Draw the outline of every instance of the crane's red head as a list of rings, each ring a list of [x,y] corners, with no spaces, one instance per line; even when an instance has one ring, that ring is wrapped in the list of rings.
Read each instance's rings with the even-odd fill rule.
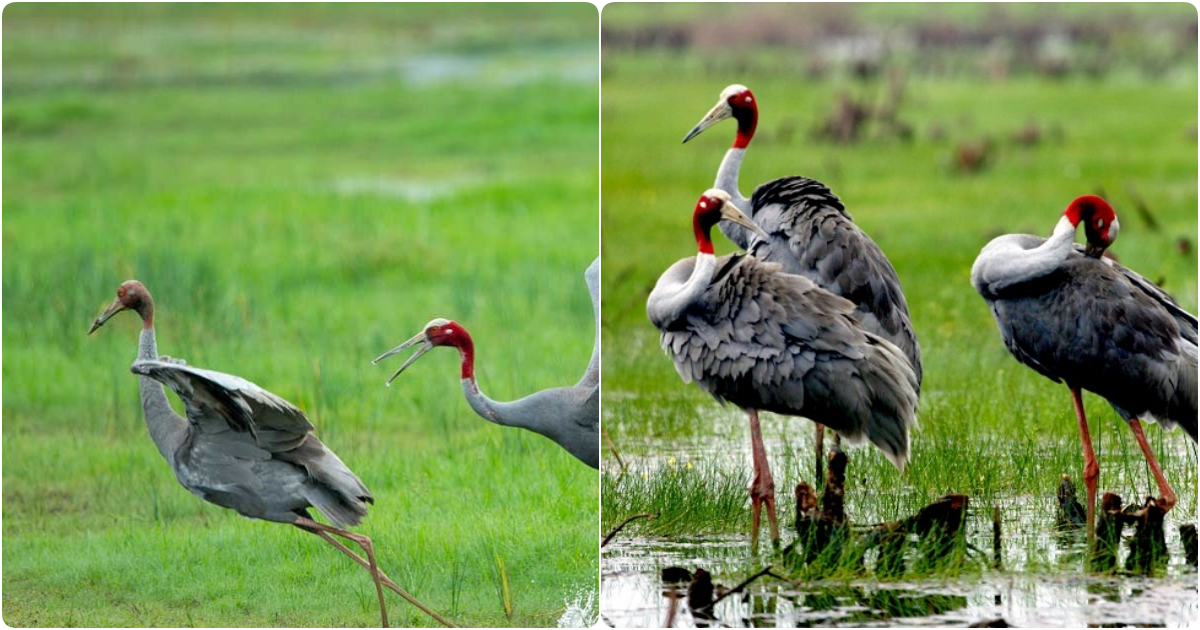
[[[738,131],[732,148],[746,148],[750,142],[755,132],[758,118],[758,111],[756,98],[747,87],[737,84],[726,87],[722,92],[718,102],[692,130],[683,139],[684,143],[720,121],[729,118],[734,118],[738,123]]]
[[[129,280],[122,283],[118,288],[116,298],[94,322],[89,330],[89,335],[102,326],[109,319],[116,314],[124,310],[133,310],[141,316],[144,328],[150,328],[153,324],[153,301],[149,292],[141,282],[136,280]]]
[[[424,333],[427,340],[432,346],[452,346],[460,349],[467,345],[471,345],[472,341],[468,331],[455,321],[437,317],[426,325]]]
[[[1119,231],[1119,222],[1111,205],[1102,198],[1095,195],[1085,195],[1077,198],[1070,204],[1063,215],[1076,227],[1082,222],[1087,242],[1086,249],[1088,254],[1094,257],[1099,257],[1117,238]]]
[[[427,323],[421,332],[400,345],[384,353],[371,362],[375,363],[420,343],[418,350],[387,380],[388,385],[409,366],[428,351],[439,346],[448,346],[458,348],[462,358],[462,379],[473,378],[473,343],[468,331],[456,322],[442,318],[436,318]]]
[[[766,233],[732,203],[730,195],[724,191],[717,189],[709,189],[699,199],[695,207],[693,218],[693,226],[699,253],[712,255],[715,251],[710,237],[711,228],[722,220],[729,221],[741,225],[765,238]]]

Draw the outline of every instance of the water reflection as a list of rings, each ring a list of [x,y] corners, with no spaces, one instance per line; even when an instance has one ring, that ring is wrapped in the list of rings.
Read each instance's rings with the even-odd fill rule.
[[[681,569],[693,573],[700,566],[710,572],[717,597],[762,567],[751,564],[771,560],[752,557],[743,536],[694,540],[682,543],[643,539],[616,541],[604,551],[602,603],[605,625],[612,627],[662,627],[668,618],[671,596],[679,603],[672,622],[673,627],[955,626],[959,627],[1002,619],[1013,626],[1184,627],[1200,615],[1195,572],[1174,570],[1165,577],[1094,577],[1083,574],[1078,563],[1066,570],[1056,562],[1052,566],[1057,573],[989,572],[956,578],[882,583],[874,580],[795,584],[765,577],[713,607],[710,620],[696,615],[687,604],[689,582]],[[664,583],[664,568],[667,576],[678,581]]]

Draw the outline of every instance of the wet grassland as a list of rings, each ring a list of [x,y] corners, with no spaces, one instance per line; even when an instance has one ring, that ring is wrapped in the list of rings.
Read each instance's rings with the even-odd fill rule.
[[[1079,480],[1083,458],[1069,391],[1017,363],[1003,347],[992,316],[969,282],[970,265],[987,240],[1006,232],[1048,235],[1067,203],[1080,194],[1101,193],[1114,203],[1123,227],[1113,250],[1122,263],[1161,285],[1193,314],[1197,305],[1197,233],[1195,12],[1185,7],[1174,18],[1123,5],[1090,15],[1065,6],[1051,19],[953,5],[936,19],[902,4],[859,8],[762,6],[744,14],[723,6],[715,16],[684,8],[610,7],[604,13],[602,178],[604,426],[627,467],[606,452],[602,480],[602,527],[606,532],[632,513],[655,513],[658,518],[633,522],[603,551],[603,611],[612,625],[662,624],[671,606],[659,573],[663,567],[703,568],[728,588],[769,565],[785,579],[763,578],[749,587],[751,598],[727,597],[714,610],[726,624],[883,623],[962,624],[1000,615],[1015,623],[1147,622],[1180,625],[1198,614],[1194,575],[1184,560],[1177,526],[1197,521],[1197,449],[1183,432],[1148,428],[1149,440],[1180,500],[1165,522],[1171,562],[1154,577],[1099,578],[1087,574],[1081,536],[1056,534],[1056,490],[1064,474]],[[742,193],[777,176],[803,174],[828,184],[889,257],[902,281],[923,352],[925,376],[910,462],[902,475],[873,447],[849,448],[844,510],[854,525],[902,520],[945,494],[969,497],[963,541],[978,549],[922,571],[908,551],[909,571],[885,580],[877,575],[878,550],[866,555],[865,573],[852,566],[816,574],[765,547],[754,554],[749,545],[750,448],[746,415],[681,382],[645,315],[645,299],[661,271],[696,250],[689,219],[697,196],[710,186],[735,128],[727,121],[680,147],[680,140],[730,83],[747,84],[759,98],[760,124],[741,171]],[[1085,394],[1104,490],[1138,503],[1156,487],[1132,434],[1101,397]],[[796,541],[794,488],[801,480],[815,485],[811,422],[767,413],[762,427],[777,487],[784,546]],[[1001,514],[1001,568],[992,567],[993,507]],[[1139,25],[1157,40],[1104,36],[1123,23]],[[852,104],[868,112],[846,132],[845,115]],[[698,622],[680,602],[676,624]],[[1021,36],[1044,45],[1024,57]],[[916,603],[906,609],[884,606],[888,597]],[[714,19],[723,24],[722,38],[707,37]],[[716,234],[718,255],[735,247]],[[1008,26],[1007,40],[990,36]]]

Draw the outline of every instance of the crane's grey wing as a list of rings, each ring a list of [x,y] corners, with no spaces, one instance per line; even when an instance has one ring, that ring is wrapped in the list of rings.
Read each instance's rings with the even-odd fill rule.
[[[1102,259],[1122,275],[1134,288],[1142,293],[1146,298],[1159,304],[1174,318],[1179,328],[1180,335],[1193,344],[1197,344],[1197,318],[1185,310],[1165,291],[1139,274],[1110,259]]]
[[[990,302],[1006,345],[1016,358],[1049,378],[1102,395],[1125,417],[1150,415],[1166,426],[1183,423],[1190,433],[1195,433],[1196,344],[1190,341],[1193,318],[1178,315],[1179,309],[1164,305],[1162,291],[1111,261],[1071,254],[1055,272],[1024,286],[1024,295],[1011,294]]]
[[[589,266],[585,272],[584,276],[593,307],[595,334],[593,350],[587,369],[578,385],[583,386],[599,383],[600,365],[600,277],[600,261],[598,256]]]
[[[155,379],[172,389],[183,400],[189,421],[203,432],[215,433],[223,431],[224,427],[213,427],[213,423],[223,423],[238,432],[247,432],[252,435],[256,446],[272,453],[286,451],[297,448],[313,428],[303,413],[285,400],[241,377],[173,362],[151,361],[138,361],[133,364],[130,371]]]
[[[273,509],[270,499],[277,503],[283,501],[287,509],[301,509],[306,503],[315,507],[340,528],[358,524],[367,511],[365,503],[373,503],[373,497],[358,477],[314,435],[312,426],[302,412],[283,399],[238,376],[193,367],[174,362],[137,361],[130,370],[157,380],[175,391],[184,402],[189,422],[197,429],[185,463],[195,477],[187,487],[203,489],[205,499],[252,517],[280,520],[280,509]]]
[[[838,197],[822,183],[805,177],[785,177],[766,183],[757,188],[752,197],[752,217],[768,234],[770,238],[756,238],[747,252],[761,260],[781,264],[784,272],[806,276],[818,286],[853,303],[863,329],[887,339],[904,351],[920,381],[922,373],[920,350],[910,319],[907,303],[897,274],[887,257],[874,241],[856,225]]]

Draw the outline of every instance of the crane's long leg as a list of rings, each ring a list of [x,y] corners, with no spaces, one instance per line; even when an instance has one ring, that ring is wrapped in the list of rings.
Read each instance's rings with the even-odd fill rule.
[[[301,516],[296,522],[297,527],[316,534],[327,540],[333,542],[326,532],[334,532],[356,542],[364,551],[368,558],[367,568],[370,572],[376,588],[380,609],[382,628],[389,628],[386,606],[381,585],[381,572],[377,564],[373,550],[373,545],[368,537],[327,526]]]
[[[779,541],[779,535],[775,502],[775,489],[763,443],[757,410],[748,410],[750,421],[753,459],[755,474],[750,490],[752,502],[752,547],[757,547],[758,535],[762,508],[765,504],[771,529],[772,541]]]
[[[361,566],[376,573],[381,584],[399,595],[411,604],[437,621],[447,627],[453,628],[457,627],[404,590],[388,577],[385,572],[373,562],[373,546],[368,538],[364,536],[319,523],[310,519],[302,518],[296,522],[298,527],[316,534],[344,553]],[[363,546],[360,539],[366,539],[368,546],[362,547],[371,560],[364,559],[329,534],[342,536]]]
[[[1093,545],[1095,534],[1095,525],[1094,516],[1099,469],[1095,457],[1080,390],[1070,387],[1080,429],[1085,459],[1085,463],[1083,476],[1087,491],[1087,537],[1089,548]]]
[[[1128,422],[1157,482],[1161,496],[1158,501],[1158,505],[1166,512],[1171,510],[1176,503],[1177,498],[1162,472],[1161,468],[1151,451],[1138,418],[1133,417]]]

